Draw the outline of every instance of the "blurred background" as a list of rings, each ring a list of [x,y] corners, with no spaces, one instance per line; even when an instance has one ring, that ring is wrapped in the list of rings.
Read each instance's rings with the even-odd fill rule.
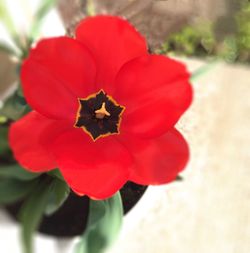
[[[192,78],[195,95],[194,104],[177,125],[190,144],[191,152],[191,160],[183,176],[183,181],[164,187],[157,188],[151,196],[151,204],[147,211],[136,221],[134,226],[128,226],[111,252],[178,253],[215,253],[250,253],[250,170],[250,65],[250,2],[246,0],[91,0],[10,0],[0,0],[0,122],[11,116],[14,121],[25,112],[25,108],[12,102],[21,97],[21,92],[18,88],[18,73],[20,65],[20,59],[24,58],[30,45],[41,37],[63,35],[73,36],[75,27],[81,19],[88,15],[103,14],[111,14],[124,16],[130,20],[143,35],[147,38],[151,52],[175,57],[184,62],[193,74]]]
[[[220,59],[230,63],[238,62],[248,64],[250,61],[250,4],[248,0],[223,0],[219,1],[211,0],[121,0],[117,1],[111,0],[32,0],[15,0],[11,1],[1,0],[0,9],[0,15],[1,19],[0,26],[1,50],[0,54],[1,62],[1,78],[0,97],[3,96],[4,87],[13,81],[13,72],[8,58],[8,54],[11,50],[25,47],[29,44],[28,40],[35,40],[40,37],[61,35],[66,33],[69,35],[74,35],[74,29],[78,22],[87,15],[91,15],[100,13],[105,14],[122,15],[129,19],[147,39],[151,51],[159,53],[166,54],[197,57],[205,59]]]

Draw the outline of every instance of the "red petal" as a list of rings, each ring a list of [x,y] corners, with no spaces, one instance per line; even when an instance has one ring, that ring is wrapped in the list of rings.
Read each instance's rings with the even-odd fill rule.
[[[148,137],[159,136],[174,126],[180,117],[190,105],[192,98],[192,89],[189,83],[189,78],[190,76],[185,67],[185,66],[178,62],[163,56],[153,55],[143,56],[125,64],[118,74],[116,81],[116,90],[113,95],[117,102],[127,107],[124,113],[121,126],[123,131],[131,132],[139,135],[143,137]]]
[[[136,57],[147,54],[147,47],[145,39],[141,36],[129,22],[122,18],[111,16],[97,16],[95,17],[91,17],[86,19],[81,22],[76,31],[76,38],[87,46],[91,51],[95,57],[98,66],[97,85],[99,88],[103,88],[106,92],[110,94],[112,90],[112,84],[117,73],[123,64]]]
[[[131,173],[130,180],[136,183],[144,185],[155,185],[167,183],[172,181],[176,179],[177,175],[183,170],[188,160],[189,156],[189,151],[188,146],[185,140],[177,130],[173,129],[164,135],[155,139],[146,140],[138,139],[133,139],[129,136],[120,136],[122,142],[131,152],[134,156],[135,165]]]
[[[74,129],[65,133],[56,140],[52,146],[52,150],[57,160],[60,169],[70,187],[77,193],[82,195],[83,194],[87,195],[96,199],[103,199],[111,196],[121,188],[127,180],[129,175],[129,168],[131,164],[131,157],[127,150],[112,137],[104,138],[100,139],[95,142],[81,129]]]
[[[9,135],[10,145],[13,151],[15,157],[18,162],[26,169],[33,172],[41,172],[48,171],[57,167],[55,160],[51,154],[44,147],[41,143],[41,136],[43,133],[43,131],[51,124],[55,122],[35,112],[32,112],[16,122],[11,125]]]
[[[43,115],[57,119],[66,119],[75,120],[78,104],[77,98],[84,98],[95,91],[94,85],[96,73],[94,62],[87,49],[80,43],[73,39],[65,37],[58,37],[60,38],[46,39],[39,42],[35,49],[32,49],[29,56],[22,65],[21,76],[24,92],[27,100],[32,107]]]

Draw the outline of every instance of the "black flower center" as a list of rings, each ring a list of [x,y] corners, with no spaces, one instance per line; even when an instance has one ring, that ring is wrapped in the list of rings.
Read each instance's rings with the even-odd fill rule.
[[[86,133],[90,135],[93,140],[113,134],[118,134],[121,121],[121,116],[126,107],[117,104],[113,98],[109,96],[101,89],[99,92],[88,97],[83,99],[79,97],[79,108],[76,119],[75,128],[82,128]]]

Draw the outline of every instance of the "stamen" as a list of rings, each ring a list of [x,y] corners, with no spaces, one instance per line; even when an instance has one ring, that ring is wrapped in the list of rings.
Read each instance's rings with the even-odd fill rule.
[[[104,101],[102,104],[102,107],[98,110],[95,111],[96,117],[98,119],[102,119],[106,116],[110,116],[110,114],[106,109],[106,105]]]

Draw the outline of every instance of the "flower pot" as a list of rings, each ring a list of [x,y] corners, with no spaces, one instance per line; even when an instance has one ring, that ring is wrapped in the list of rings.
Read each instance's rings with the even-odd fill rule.
[[[39,233],[36,234],[35,253],[44,252],[44,251],[54,253],[58,252],[72,253],[77,236],[82,235],[87,223],[89,207],[89,198],[85,197],[80,197],[71,192],[68,198],[60,209],[55,213],[53,215],[44,217],[39,229]],[[20,253],[22,252],[20,247],[19,234],[20,227],[18,223],[18,212],[22,205],[22,201],[14,204],[9,205],[0,211],[0,221],[1,225],[0,230],[0,235],[3,234],[4,241],[2,246],[7,252]],[[141,198],[143,197],[147,187],[141,186],[131,183],[127,183],[121,191],[124,210],[124,215],[132,213],[136,210]],[[12,238],[15,242],[13,245],[7,238]],[[41,241],[42,246],[39,245]]]

